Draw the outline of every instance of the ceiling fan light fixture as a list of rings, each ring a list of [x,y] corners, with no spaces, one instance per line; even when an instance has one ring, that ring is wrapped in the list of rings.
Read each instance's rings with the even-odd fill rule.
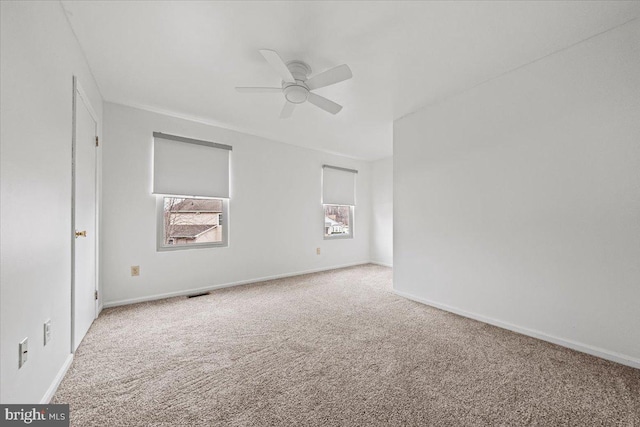
[[[304,103],[307,99],[309,94],[309,90],[305,87],[301,85],[294,84],[286,86],[283,90],[285,97],[287,101],[295,104],[299,104]]]

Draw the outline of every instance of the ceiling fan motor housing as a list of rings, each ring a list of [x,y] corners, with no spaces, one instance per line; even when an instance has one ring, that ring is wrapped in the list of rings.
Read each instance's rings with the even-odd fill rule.
[[[304,103],[307,99],[309,94],[309,90],[305,82],[311,72],[309,65],[301,61],[291,61],[286,64],[289,70],[295,79],[295,83],[283,82],[282,86],[285,97],[289,102],[296,104]]]

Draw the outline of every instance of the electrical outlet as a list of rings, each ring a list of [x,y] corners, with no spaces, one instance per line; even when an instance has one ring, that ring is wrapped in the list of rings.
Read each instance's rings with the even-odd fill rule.
[[[131,266],[131,276],[139,276],[140,274],[140,267],[138,266]]]
[[[52,321],[48,320],[44,323],[44,345],[46,346],[50,340],[51,338],[51,322]]]
[[[318,247],[316,250],[317,255],[320,255],[321,253],[321,248]]]
[[[27,362],[28,358],[28,338],[24,338],[19,344],[19,368],[20,368]]]

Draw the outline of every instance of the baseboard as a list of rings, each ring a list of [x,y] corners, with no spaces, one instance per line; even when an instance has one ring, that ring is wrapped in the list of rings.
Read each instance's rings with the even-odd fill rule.
[[[371,260],[370,263],[373,264],[382,266],[386,267],[393,268],[393,264],[391,263],[387,263]]]
[[[393,292],[402,297],[465,317],[525,335],[555,344],[598,357],[638,369],[640,369],[640,359],[626,355],[585,344],[566,339],[561,338],[542,332],[522,327],[506,322],[463,310],[444,304],[435,302],[400,291],[394,289]]]
[[[225,288],[250,284],[290,277],[350,267],[360,265],[368,264],[371,262],[367,260],[353,263],[302,271],[262,277],[205,287],[178,291],[135,298],[129,299],[112,301],[103,303],[103,307],[107,308],[144,302],[152,301],[162,299],[199,293]]]
[[[53,381],[44,395],[40,401],[40,404],[48,404],[51,400],[59,386],[66,374],[73,360],[73,354],[69,354],[66,359]]]

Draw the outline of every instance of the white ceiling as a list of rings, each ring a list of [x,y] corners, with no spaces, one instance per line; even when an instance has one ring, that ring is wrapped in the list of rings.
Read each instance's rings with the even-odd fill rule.
[[[640,2],[550,2],[274,2],[62,1],[72,26],[86,55],[105,100],[189,117],[289,143],[370,160],[392,155],[392,122],[399,117],[640,16]],[[262,48],[275,49],[285,61],[297,59],[307,62],[313,69],[312,75],[343,63],[351,67],[354,78],[316,92],[345,106],[341,113],[333,116],[308,104],[298,106],[291,119],[278,119],[284,100],[281,94],[239,94],[234,86],[278,86],[281,80],[257,51]]]

